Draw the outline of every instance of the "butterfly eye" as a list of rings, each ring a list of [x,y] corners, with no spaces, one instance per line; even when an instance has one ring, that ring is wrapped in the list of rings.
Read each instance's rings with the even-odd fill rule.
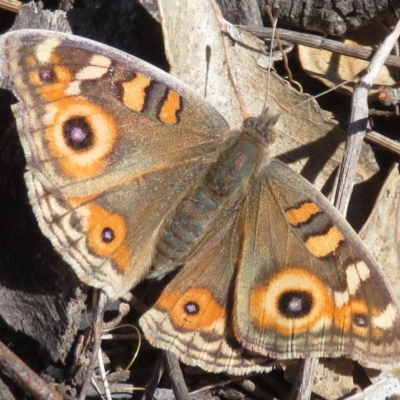
[[[261,282],[252,292],[250,302],[253,321],[260,330],[274,330],[285,335],[300,334],[306,332],[316,326],[327,317],[331,319],[334,312],[334,305],[331,292],[321,280],[308,269],[302,268],[287,267],[286,269],[270,277],[266,280]],[[348,315],[343,312],[340,317],[344,318]]]
[[[63,129],[63,135],[67,146],[75,150],[80,151],[85,150],[93,146],[94,140],[94,136],[90,126],[84,117],[74,117],[64,122]]]
[[[84,98],[74,99],[67,97],[48,107],[47,114],[50,123],[46,133],[46,138],[49,145],[49,153],[56,159],[63,171],[69,178],[86,179],[100,175],[106,166],[108,158],[116,143],[118,132],[116,121],[112,115],[103,111],[101,107]]]

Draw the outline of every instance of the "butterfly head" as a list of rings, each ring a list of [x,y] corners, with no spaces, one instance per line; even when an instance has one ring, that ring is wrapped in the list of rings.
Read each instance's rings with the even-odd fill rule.
[[[244,120],[242,129],[243,133],[248,135],[255,139],[261,140],[264,144],[269,145],[273,144],[276,138],[276,132],[274,126],[278,120],[280,116],[280,114],[273,115],[270,113],[268,108],[266,108],[260,117],[249,117]]]

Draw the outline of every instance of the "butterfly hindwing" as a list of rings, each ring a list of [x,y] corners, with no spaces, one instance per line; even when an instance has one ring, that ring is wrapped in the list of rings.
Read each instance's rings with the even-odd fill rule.
[[[244,222],[235,293],[234,330],[239,341],[250,350],[278,358],[349,356],[371,367],[381,367],[386,364],[398,362],[400,324],[398,303],[379,267],[370,255],[361,241],[337,210],[306,180],[278,161],[273,161],[263,172],[261,178],[253,181],[249,195]]]
[[[189,365],[197,366],[212,372],[227,372],[235,375],[271,369],[271,360],[246,351],[235,338],[232,324],[233,294],[235,289],[236,263],[238,254],[241,223],[242,216],[240,211],[242,201],[240,193],[226,204],[222,212],[214,221],[212,230],[198,250],[165,288],[154,306],[141,317],[140,324],[148,340],[155,346],[178,354],[181,360]]]

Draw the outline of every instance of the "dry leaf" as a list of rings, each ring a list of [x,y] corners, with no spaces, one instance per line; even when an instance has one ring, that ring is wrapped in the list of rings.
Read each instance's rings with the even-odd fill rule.
[[[235,27],[225,21],[213,0],[206,0],[199,2],[176,0],[160,0],[160,11],[163,23],[164,38],[167,56],[171,66],[171,73],[186,83],[210,101],[225,118],[233,129],[239,129],[244,117],[261,115],[265,100],[268,76],[268,72],[259,67],[259,57],[264,57],[263,42],[249,34],[237,31]],[[309,97],[300,94],[289,86],[287,82],[272,72],[270,79],[270,90],[267,106],[281,116],[276,127],[278,136],[271,153],[290,165],[321,189],[341,161],[344,147],[345,135],[337,125],[327,119],[313,100],[299,107],[294,107]],[[374,158],[367,145],[360,164],[357,182],[368,179],[378,170]]]
[[[346,397],[347,400],[379,400],[388,399],[395,400],[399,398],[400,390],[400,382],[398,379],[391,377],[384,377],[378,381],[373,385],[365,389],[362,393],[358,393],[350,397]]]
[[[320,360],[314,380],[313,393],[318,395],[326,399],[336,399],[341,398],[349,393],[362,390],[353,382],[353,375],[354,363],[351,359],[321,359]],[[298,371],[298,365],[291,365],[286,368],[285,374],[285,378],[294,384]]]
[[[332,88],[348,80],[353,80],[356,75],[368,67],[369,61],[359,59],[343,55],[336,54],[330,51],[326,50],[317,49],[305,46],[298,46],[298,52],[303,71],[313,78],[317,79],[324,83],[328,87]],[[351,46],[367,48],[374,51],[388,33],[381,24],[374,24],[363,28],[354,33],[354,38],[344,40],[344,43]],[[381,70],[372,88],[374,90],[378,90],[380,86],[385,85],[391,86],[395,83],[389,68],[384,66]],[[337,89],[344,94],[352,95],[354,84],[354,80]],[[367,44],[362,44],[367,40]]]
[[[399,164],[394,164],[391,169],[378,197],[374,208],[369,218],[362,229],[359,235],[369,250],[383,270],[398,298],[400,299],[400,271],[398,251],[399,246],[398,227],[398,209],[400,197],[400,179]]]

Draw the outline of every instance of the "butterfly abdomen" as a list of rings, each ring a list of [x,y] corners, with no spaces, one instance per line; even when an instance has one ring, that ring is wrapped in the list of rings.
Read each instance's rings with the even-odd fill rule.
[[[168,263],[179,265],[191,255],[211,230],[215,228],[216,216],[224,210],[227,202],[240,201],[247,186],[249,180],[259,168],[263,158],[264,149],[252,138],[244,134],[236,139],[233,143],[223,151],[217,161],[210,168],[207,173],[192,190],[181,202],[167,222],[161,239],[158,244],[156,260],[154,265],[156,269]]]

